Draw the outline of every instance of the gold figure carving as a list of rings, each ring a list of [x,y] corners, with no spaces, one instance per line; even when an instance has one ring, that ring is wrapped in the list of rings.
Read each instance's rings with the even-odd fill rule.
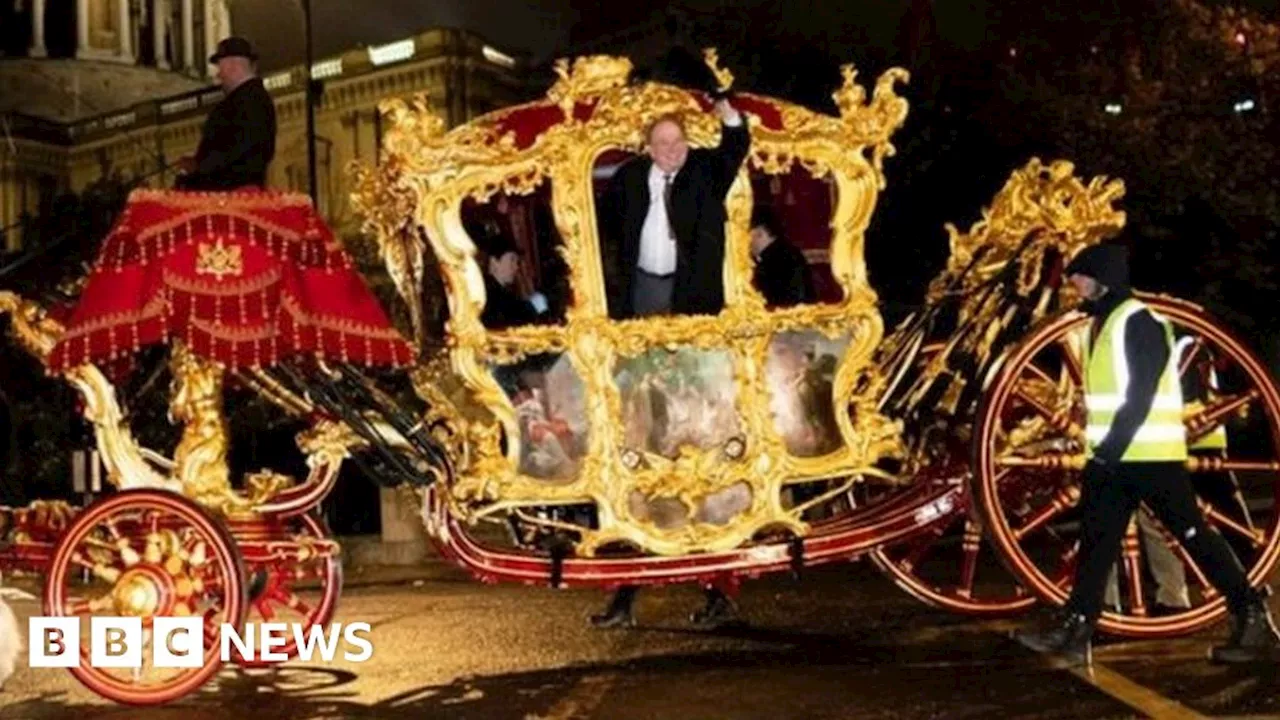
[[[578,552],[586,555],[615,540],[667,556],[736,547],[767,527],[806,531],[799,509],[785,507],[780,497],[786,484],[818,478],[859,478],[872,473],[878,460],[901,452],[898,424],[876,412],[880,383],[856,385],[884,331],[864,264],[864,234],[883,182],[883,158],[893,155],[890,138],[905,121],[908,103],[894,92],[908,73],[896,68],[880,76],[869,98],[850,65],[835,96],[841,114],[833,117],[782,101],[761,98],[779,109],[782,127],[767,127],[748,113],[753,132],[749,166],[767,174],[783,174],[797,163],[834,186],[832,269],[842,291],[840,302],[768,311],[753,284],[748,227],[753,200],[744,169],[727,196],[725,308],[718,316],[684,316],[615,321],[608,317],[591,176],[594,160],[608,149],[641,152],[645,125],[663,113],[682,112],[691,145],[706,147],[719,143],[720,123],[690,92],[669,85],[630,82],[631,62],[625,58],[595,56],[557,62],[558,80],[539,104],[561,109],[562,119],[521,148],[500,122],[528,106],[503,109],[449,131],[424,96],[385,103],[387,152],[380,167],[361,169],[353,201],[377,240],[402,297],[417,299],[423,288],[403,249],[404,210],[410,209],[439,263],[450,305],[447,368],[414,372],[414,387],[432,407],[431,423],[459,470],[451,487],[441,489],[453,511],[469,522],[522,507],[583,502],[597,505],[600,527],[582,531]],[[620,360],[657,349],[679,347],[727,352],[732,361],[738,421],[744,436],[739,457],[726,459],[724,448],[685,449],[670,459],[625,447],[622,429],[623,402],[612,372]],[[573,293],[565,324],[489,331],[479,322],[486,298],[477,249],[460,221],[463,201],[485,202],[496,193],[529,194],[547,181]],[[563,352],[582,381],[588,431],[586,452],[573,479],[549,482],[518,472],[522,441],[515,407],[491,375],[491,366],[546,352]],[[772,337],[786,331],[812,331],[849,340],[832,382],[838,417],[839,449],[820,457],[792,457],[774,425],[764,370]],[[689,522],[663,527],[635,513],[634,497],[650,502],[675,498],[688,510],[701,508],[742,485],[745,506],[713,523],[690,513]],[[723,90],[733,81],[711,48],[703,56]]]
[[[175,342],[171,347],[171,370],[173,378],[170,408],[170,419],[184,424],[183,433],[174,454],[175,471],[186,496],[208,507],[226,512],[246,510],[251,504],[234,492],[230,482],[227,461],[228,431],[222,405],[223,369],[219,364],[198,357],[183,344]]]

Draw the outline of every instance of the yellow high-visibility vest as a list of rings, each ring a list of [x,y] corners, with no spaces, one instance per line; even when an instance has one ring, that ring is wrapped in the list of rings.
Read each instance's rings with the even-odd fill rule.
[[[1125,462],[1182,461],[1187,458],[1186,430],[1183,421],[1183,395],[1178,373],[1178,355],[1174,350],[1173,330],[1169,322],[1135,298],[1129,298],[1116,307],[1105,320],[1092,347],[1085,370],[1086,440],[1087,456],[1092,457],[1095,449],[1108,434],[1118,410],[1124,402],[1130,377],[1125,346],[1125,330],[1128,319],[1136,312],[1148,310],[1163,329],[1170,358],[1162,372],[1150,410],[1121,459]]]

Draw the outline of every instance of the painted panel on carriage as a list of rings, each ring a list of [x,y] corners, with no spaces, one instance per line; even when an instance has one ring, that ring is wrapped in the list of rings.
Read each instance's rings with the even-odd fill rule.
[[[580,463],[587,454],[589,431],[585,408],[585,385],[566,354],[549,354],[532,357],[517,363],[494,367],[494,375],[516,409],[521,441],[519,472],[537,478],[552,480],[570,480],[576,477]]]
[[[636,521],[652,523],[658,528],[665,531],[682,528],[692,523],[724,526],[729,524],[736,516],[750,508],[753,496],[752,488],[744,481],[695,500],[691,509],[678,497],[650,497],[639,491],[633,491],[628,497],[629,511]]]
[[[770,406],[776,430],[782,438],[789,452],[798,457],[813,457],[827,454],[840,449],[842,439],[836,422],[833,386],[836,368],[850,341],[848,334],[829,339],[818,331],[792,331],[777,334],[770,343],[766,364],[765,375],[770,391]]]
[[[737,409],[732,355],[727,351],[680,348],[673,351],[657,348],[619,362],[615,370],[615,384],[621,397],[624,423],[624,443],[626,447],[671,458],[677,457],[682,445],[704,450],[721,446],[742,432]]]

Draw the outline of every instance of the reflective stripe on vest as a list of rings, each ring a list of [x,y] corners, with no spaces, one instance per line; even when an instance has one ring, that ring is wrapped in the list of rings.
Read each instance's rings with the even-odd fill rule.
[[[1107,436],[1119,407],[1123,404],[1130,378],[1125,346],[1125,328],[1130,317],[1136,312],[1147,311],[1161,325],[1170,353],[1169,360],[1161,374],[1149,413],[1137,431],[1121,459],[1126,462],[1186,460],[1187,454],[1186,434],[1183,422],[1183,398],[1178,372],[1178,354],[1174,352],[1173,329],[1167,320],[1153,312],[1137,299],[1129,298],[1121,303],[1105,320],[1090,353],[1085,371],[1085,401],[1087,413],[1086,437],[1087,453],[1091,457],[1097,445]]]
[[[1225,423],[1220,422],[1213,430],[1197,439],[1189,445],[1189,449],[1208,450],[1225,450],[1227,446],[1227,435]],[[1185,336],[1177,341],[1175,353],[1181,361],[1187,349],[1193,345],[1195,339],[1191,336]],[[1220,389],[1216,369],[1210,364],[1207,390],[1215,392]],[[1206,402],[1210,393],[1206,391]]]

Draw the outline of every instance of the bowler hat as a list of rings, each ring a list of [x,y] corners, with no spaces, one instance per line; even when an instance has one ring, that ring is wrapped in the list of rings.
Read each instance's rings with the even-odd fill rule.
[[[224,39],[219,42],[215,53],[209,59],[209,64],[216,64],[220,59],[228,57],[244,57],[256,62],[258,57],[252,46],[246,38],[232,36]]]

